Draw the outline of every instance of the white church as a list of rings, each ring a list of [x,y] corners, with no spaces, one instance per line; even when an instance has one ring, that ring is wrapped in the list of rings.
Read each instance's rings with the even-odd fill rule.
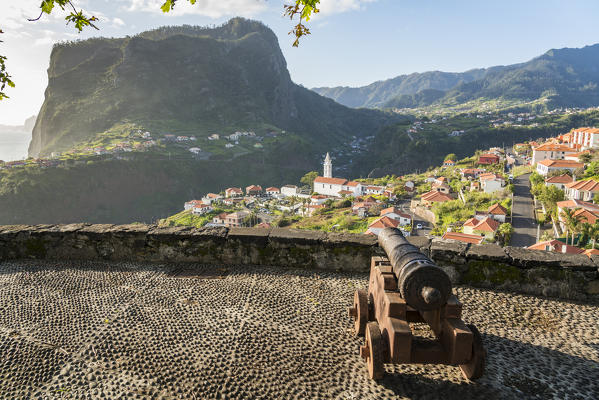
[[[343,178],[336,178],[332,177],[332,162],[329,153],[327,153],[324,162],[324,176],[317,177],[314,181],[314,191],[320,194],[337,197],[352,196],[358,196],[363,195],[364,187],[361,183],[347,180]]]

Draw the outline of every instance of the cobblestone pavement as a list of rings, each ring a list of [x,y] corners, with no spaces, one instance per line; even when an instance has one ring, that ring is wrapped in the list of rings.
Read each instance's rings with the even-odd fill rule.
[[[487,375],[475,384],[463,379],[457,367],[429,365],[387,366],[387,375],[379,384],[370,380],[357,351],[362,339],[354,337],[346,311],[356,288],[366,286],[367,274],[343,274],[270,268],[118,264],[104,263],[40,263],[30,262],[0,263],[0,398],[207,399],[391,399],[396,398],[435,399],[599,399],[599,307],[463,287],[454,289],[465,304],[464,320],[478,325],[489,353]]]

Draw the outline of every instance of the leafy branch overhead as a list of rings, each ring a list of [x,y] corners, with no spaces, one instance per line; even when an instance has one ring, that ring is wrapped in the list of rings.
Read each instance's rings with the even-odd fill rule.
[[[50,14],[55,11],[56,7],[63,11],[69,11],[65,18],[68,26],[71,22],[80,33],[85,27],[91,27],[98,30],[99,28],[94,24],[99,20],[95,16],[85,14],[82,9],[78,10],[71,0],[42,0],[40,7],[40,13],[38,17],[30,19],[28,21],[36,21],[42,18],[43,14]],[[305,21],[309,21],[312,15],[319,12],[318,6],[321,0],[295,0],[295,4],[284,4],[284,16],[288,16],[292,20],[297,17],[298,22],[289,33],[295,35],[294,47],[298,47],[300,38],[311,33],[304,23]],[[13,87],[15,86],[9,74],[7,73],[5,63],[7,57],[0,55],[0,101],[5,98],[8,98],[4,91],[6,86]],[[178,0],[165,0],[161,7],[162,12],[170,12],[175,6]],[[193,5],[197,4],[197,0],[186,0]]]

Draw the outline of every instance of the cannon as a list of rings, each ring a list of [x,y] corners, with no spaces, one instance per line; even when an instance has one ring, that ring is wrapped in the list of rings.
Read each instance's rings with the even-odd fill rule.
[[[483,375],[487,354],[480,334],[474,325],[466,325],[461,319],[462,305],[452,291],[452,284],[447,274],[416,247],[410,244],[397,228],[386,228],[379,233],[378,242],[388,257],[372,256],[368,291],[360,289],[355,292],[353,304],[349,309],[349,314],[354,320],[354,328],[356,335],[365,336],[365,343],[359,350],[361,356],[366,362],[369,375],[373,380],[384,377],[384,363],[404,364],[409,363],[458,365],[465,379],[474,380]]]

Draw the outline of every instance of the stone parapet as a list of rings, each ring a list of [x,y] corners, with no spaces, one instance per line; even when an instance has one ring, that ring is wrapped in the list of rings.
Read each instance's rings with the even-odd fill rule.
[[[375,236],[275,228],[223,228],[159,227],[154,225],[134,224],[128,225],[71,224],[67,225],[26,225],[0,226],[0,260],[21,259],[94,260],[150,262],[192,262],[208,264],[276,265],[282,267],[364,272],[370,270],[370,256],[382,254]],[[599,258],[507,247],[503,248],[493,244],[471,245],[459,242],[412,236],[409,241],[430,257],[449,274],[453,283],[521,292],[530,294],[579,300],[599,300]]]

